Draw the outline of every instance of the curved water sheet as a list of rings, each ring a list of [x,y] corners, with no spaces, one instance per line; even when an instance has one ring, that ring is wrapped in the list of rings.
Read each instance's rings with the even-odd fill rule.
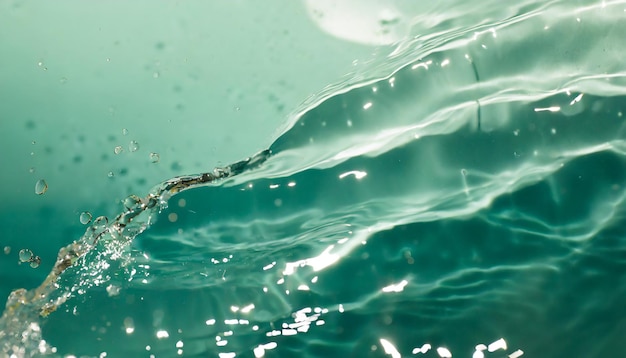
[[[61,251],[55,270],[37,290],[13,292],[0,322],[1,352],[19,357],[52,354],[83,356],[198,356],[243,357],[366,356],[484,357],[624,355],[622,332],[624,311],[626,154],[623,114],[626,101],[622,38],[626,30],[623,3],[581,7],[556,3],[539,11],[530,11],[470,32],[462,31],[433,49],[404,45],[413,58],[388,76],[333,92],[301,112],[267,150],[231,166],[203,174],[174,178],[158,186],[145,198],[128,197],[124,212],[111,222],[92,226],[81,240]]]

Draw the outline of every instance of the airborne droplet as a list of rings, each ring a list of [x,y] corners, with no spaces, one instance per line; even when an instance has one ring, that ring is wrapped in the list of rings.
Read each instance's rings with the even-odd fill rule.
[[[130,152],[134,152],[138,150],[139,149],[139,145],[137,141],[133,140],[129,142],[129,150]]]
[[[83,224],[85,225],[92,221],[92,215],[90,212],[86,211],[81,213],[79,219],[82,225]]]
[[[159,154],[154,152],[151,152],[150,155],[150,160],[152,163],[156,163],[159,162],[160,158]]]
[[[34,256],[30,261],[30,265],[32,268],[36,268],[40,266],[41,260],[39,256]]]
[[[48,189],[48,185],[44,179],[41,179],[37,181],[35,185],[35,192],[37,195],[41,195],[45,193]]]
[[[123,147],[121,146],[117,146],[114,148],[114,152],[116,155],[121,153],[123,151]]]
[[[22,262],[22,263],[31,261],[32,257],[33,257],[33,253],[31,250],[27,249],[21,249],[19,253],[19,261]]]

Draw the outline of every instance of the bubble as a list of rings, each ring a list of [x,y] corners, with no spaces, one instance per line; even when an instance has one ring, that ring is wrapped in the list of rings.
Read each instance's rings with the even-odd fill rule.
[[[128,133],[128,130],[125,128],[122,129],[122,134],[125,135],[129,134]]]
[[[114,177],[114,173],[111,171],[109,171],[107,175],[109,178],[113,178]]]
[[[10,254],[11,250],[11,247],[9,246],[5,246],[3,250],[6,255]]]
[[[139,145],[137,141],[133,140],[131,140],[129,144],[129,151],[131,152],[135,152],[139,149]]]
[[[34,256],[30,261],[30,265],[32,268],[36,268],[40,266],[41,260],[39,256]]]
[[[90,212],[86,211],[80,214],[79,219],[81,223],[81,224],[85,225],[92,221],[92,215]]]
[[[123,151],[123,147],[118,145],[119,146],[117,146],[114,148],[114,152],[116,155],[121,153]]]
[[[48,185],[44,179],[41,179],[37,181],[35,185],[35,192],[37,195],[41,195],[45,193],[48,189]]]
[[[19,259],[19,261],[23,263],[31,261],[32,257],[33,257],[33,253],[31,250],[27,249],[24,249],[20,250],[18,255]]]
[[[159,153],[151,152],[149,158],[150,156],[150,161],[153,163],[158,163],[160,159]]]

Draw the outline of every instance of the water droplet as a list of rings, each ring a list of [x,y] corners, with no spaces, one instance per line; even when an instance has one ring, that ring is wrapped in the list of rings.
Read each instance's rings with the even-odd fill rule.
[[[91,234],[87,238],[87,242],[91,245],[95,245],[97,241],[103,233],[104,234],[107,230],[108,218],[104,216],[101,216],[94,220],[94,221],[91,227],[90,226]]]
[[[121,146],[117,146],[114,148],[114,152],[116,155],[121,153],[123,151],[123,147]]]
[[[41,61],[39,61],[38,64],[39,67],[43,66],[43,62]]]
[[[32,259],[33,255],[32,251],[28,249],[21,249],[18,255],[19,257],[19,261],[23,263],[25,262],[29,262]]]
[[[136,195],[131,195],[129,196],[123,200],[123,204],[127,210],[128,209],[131,210],[136,208],[138,206],[137,205],[141,204],[141,199]]]
[[[41,195],[45,193],[48,189],[48,185],[44,179],[41,179],[37,181],[35,185],[35,192],[37,195]]]
[[[107,174],[109,178],[113,178],[114,177],[114,173],[111,171],[109,172],[107,173],[109,174]]]
[[[93,226],[94,230],[104,229],[105,227],[108,223],[108,218],[105,216],[101,216],[97,218],[96,218],[92,226]]]
[[[39,256],[34,256],[30,261],[30,265],[32,268],[36,268],[40,266],[41,260]]]
[[[33,167],[32,166],[29,170],[30,173],[34,173],[35,172],[35,168]]]
[[[134,152],[138,150],[139,149],[139,145],[137,141],[133,140],[129,142],[129,151]]]
[[[122,129],[122,134],[125,135],[129,134],[128,133],[128,130],[125,128]]]
[[[153,78],[155,78],[155,79],[159,77],[160,76],[159,72],[154,72],[153,74]]]
[[[33,140],[31,143],[33,145],[37,144],[35,143],[37,142]]]
[[[150,161],[153,163],[158,163],[160,159],[160,155],[158,153],[152,152],[150,154]]]
[[[84,212],[82,212],[79,217],[80,222],[85,225],[92,221],[92,215],[90,212],[86,211]]]
[[[63,84],[67,83],[67,79],[66,77],[62,77],[60,80],[60,83]]]
[[[11,250],[11,247],[9,246],[5,246],[3,251],[5,251],[3,252],[7,255],[10,254]]]

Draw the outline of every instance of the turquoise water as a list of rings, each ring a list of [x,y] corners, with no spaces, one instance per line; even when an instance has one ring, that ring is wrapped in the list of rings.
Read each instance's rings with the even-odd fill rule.
[[[436,8],[420,34],[400,41],[392,55],[371,61],[367,70],[318,93],[293,113],[266,149],[234,164],[153,183],[152,190],[127,197],[105,221],[91,222],[84,235],[61,251],[57,262],[41,285],[12,293],[0,322],[0,346],[5,356],[172,357],[177,356],[266,357],[571,357],[624,356],[626,273],[625,231],[626,149],[623,116],[626,98],[622,37],[626,32],[626,3],[554,2],[544,4],[524,3],[515,8],[491,6],[478,21],[464,21],[463,12]],[[20,283],[7,280],[6,288],[17,289]]]

